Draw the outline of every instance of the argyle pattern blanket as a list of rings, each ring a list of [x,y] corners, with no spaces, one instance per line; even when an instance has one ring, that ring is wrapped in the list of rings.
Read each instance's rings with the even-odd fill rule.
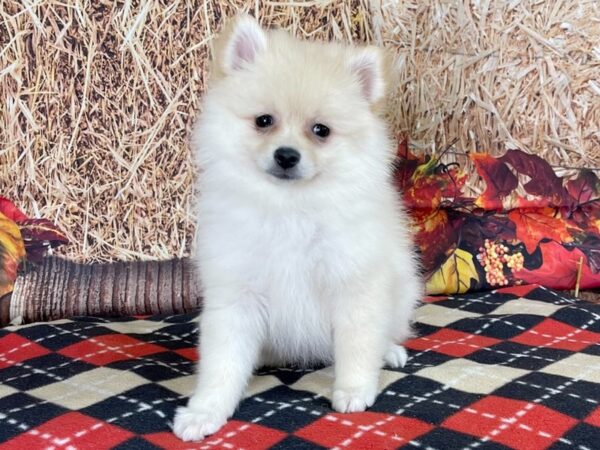
[[[238,449],[385,449],[408,448],[439,449],[533,449],[600,448],[600,306],[579,301],[541,287],[521,286],[485,293],[429,298],[417,312],[417,336],[406,343],[410,357],[405,369],[382,371],[381,394],[372,408],[365,413],[337,414],[330,407],[331,368],[298,369],[293,367],[260,370],[249,385],[247,395],[232,420],[221,431],[199,443],[183,443],[169,431],[175,408],[184,403],[192,388],[196,359],[197,322],[193,314],[157,317],[101,318],[81,318],[0,329],[0,449]]]

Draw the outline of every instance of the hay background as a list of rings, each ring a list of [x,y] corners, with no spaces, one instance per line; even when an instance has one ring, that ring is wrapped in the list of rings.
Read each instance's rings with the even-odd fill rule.
[[[541,155],[559,167],[600,167],[600,4],[596,1],[411,1],[332,1],[266,2],[173,0],[124,1],[92,0],[0,0],[0,194],[12,199],[29,214],[49,217],[61,225],[73,243],[61,251],[74,261],[91,261],[180,258],[188,253],[194,227],[189,212],[193,173],[186,139],[201,99],[210,41],[223,19],[239,9],[250,9],[266,25],[282,25],[300,36],[382,44],[397,53],[397,83],[389,114],[395,133],[408,135],[416,151],[434,152],[455,141],[456,152],[485,151],[497,154],[512,146]]]

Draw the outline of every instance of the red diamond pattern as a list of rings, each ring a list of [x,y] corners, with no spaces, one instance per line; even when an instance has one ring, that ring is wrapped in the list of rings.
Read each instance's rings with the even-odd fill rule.
[[[457,357],[463,357],[475,352],[483,348],[488,347],[500,342],[500,340],[479,335],[475,335],[450,329],[441,329],[441,330],[427,336],[410,340],[405,343],[405,346],[414,350],[432,350],[439,353]]]
[[[123,334],[110,334],[91,338],[88,340],[63,348],[59,353],[74,359],[79,359],[95,365],[102,366],[117,361],[131,359],[165,351],[166,349],[157,345],[144,342]]]
[[[432,429],[434,426],[418,420],[406,417],[392,416],[385,414],[368,412],[348,414],[330,414],[320,419],[316,422],[296,432],[297,436],[329,448],[339,446],[348,449],[381,449],[394,448],[407,443]]]
[[[0,369],[6,368],[21,362],[50,353],[49,350],[17,334],[8,334],[8,335],[0,339]]]
[[[530,292],[537,287],[533,285],[523,285],[521,286],[514,286],[497,289],[495,292],[505,294],[510,294],[514,295],[518,297],[524,297]]]
[[[505,398],[490,395],[475,403],[445,420],[442,425],[447,428],[504,444],[510,447],[525,450],[534,450],[547,448],[578,422],[577,420],[541,405]]]
[[[132,437],[133,433],[100,420],[94,419],[78,412],[69,412],[28,431],[5,443],[0,445],[0,450],[59,448],[96,448],[109,449]]]
[[[600,343],[600,334],[576,328],[553,319],[548,318],[543,321],[531,329],[515,337],[511,340],[515,342],[531,346],[547,347],[574,351],[578,351],[594,344]]]
[[[173,351],[183,357],[192,361],[198,361],[199,357],[198,353],[198,349],[195,347],[191,348],[184,348]]]
[[[221,430],[203,440],[201,444],[197,443],[185,443],[171,433],[158,433],[145,435],[144,438],[150,442],[170,450],[187,450],[204,446],[208,448],[221,448],[255,450],[264,450],[268,449],[286,437],[287,433],[279,431],[256,424],[247,423],[234,420],[230,420]]]
[[[591,425],[598,427],[600,427],[600,407],[596,409],[585,419],[585,422]]]

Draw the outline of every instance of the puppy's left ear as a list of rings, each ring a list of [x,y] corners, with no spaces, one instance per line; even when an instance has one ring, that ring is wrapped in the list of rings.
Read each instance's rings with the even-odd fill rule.
[[[350,61],[350,70],[360,83],[362,95],[371,105],[375,105],[383,100],[387,92],[388,82],[389,63],[388,56],[382,49],[374,46],[361,47],[363,48],[354,49]]]

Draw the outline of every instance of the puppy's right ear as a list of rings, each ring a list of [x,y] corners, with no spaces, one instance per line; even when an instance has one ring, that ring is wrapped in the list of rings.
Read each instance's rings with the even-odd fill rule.
[[[227,75],[244,68],[253,63],[258,55],[266,49],[267,45],[267,37],[265,32],[254,18],[246,14],[240,14],[231,21],[221,33],[215,44],[214,51],[216,65],[222,75]]]
[[[386,54],[379,48],[372,46],[367,46],[360,48],[354,49],[349,60],[350,64],[350,69],[360,84],[362,95],[370,104],[374,105],[382,101],[386,93],[387,86],[388,66],[389,61]]]

